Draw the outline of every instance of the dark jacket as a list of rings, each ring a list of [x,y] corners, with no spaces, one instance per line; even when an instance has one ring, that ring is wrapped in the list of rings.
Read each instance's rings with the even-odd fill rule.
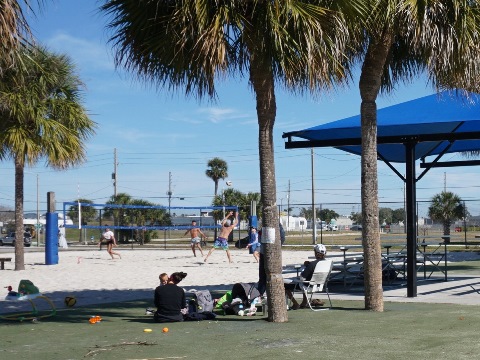
[[[315,268],[318,262],[323,260],[318,259],[313,261],[312,261],[307,264],[301,274],[301,275],[305,280],[310,281],[312,277],[315,270]]]
[[[186,302],[185,293],[183,289],[178,286],[174,284],[167,284],[156,288],[154,296],[154,302],[157,309],[155,316],[155,321],[160,322],[166,322],[183,321],[183,316],[181,313],[181,309],[185,307]]]

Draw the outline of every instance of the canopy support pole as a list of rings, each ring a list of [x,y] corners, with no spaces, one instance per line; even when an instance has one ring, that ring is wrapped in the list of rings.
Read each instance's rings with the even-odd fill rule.
[[[416,241],[417,237],[416,228],[416,185],[415,162],[415,148],[416,144],[413,142],[404,143],[406,154],[406,174],[405,178],[406,184],[406,199],[407,243],[407,297],[417,297],[417,283],[416,260]]]

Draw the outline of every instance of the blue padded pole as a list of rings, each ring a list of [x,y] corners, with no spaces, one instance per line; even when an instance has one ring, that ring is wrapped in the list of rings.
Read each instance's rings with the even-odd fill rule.
[[[45,265],[53,265],[58,264],[59,259],[58,254],[58,214],[54,212],[47,212],[46,217],[46,226],[45,249]]]

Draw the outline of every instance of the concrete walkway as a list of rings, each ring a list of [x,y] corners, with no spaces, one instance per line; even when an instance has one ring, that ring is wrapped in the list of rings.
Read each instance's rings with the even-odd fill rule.
[[[405,302],[440,303],[447,303],[467,305],[480,305],[480,276],[468,276],[456,275],[448,278],[448,281],[436,280],[419,280],[417,284],[417,297],[407,297],[407,291],[406,286],[399,285],[393,286],[384,286],[384,301]],[[347,293],[340,289],[338,292],[330,292],[332,300],[355,300],[364,301],[364,291],[352,291]]]

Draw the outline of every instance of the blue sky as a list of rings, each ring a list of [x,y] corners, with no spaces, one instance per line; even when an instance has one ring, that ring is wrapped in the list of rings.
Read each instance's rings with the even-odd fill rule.
[[[80,197],[103,203],[113,194],[112,174],[114,166],[114,151],[116,147],[118,160],[118,191],[162,205],[168,205],[167,193],[170,183],[173,191],[172,206],[205,206],[211,203],[214,185],[205,175],[207,161],[216,156],[228,161],[229,176],[234,188],[243,192],[260,192],[257,134],[258,130],[254,97],[245,79],[230,78],[218,83],[218,100],[214,103],[207,101],[199,102],[193,98],[186,99],[181,91],[173,93],[164,88],[158,90],[136,81],[134,76],[114,67],[112,47],[108,44],[108,33],[105,28],[106,19],[96,12],[97,0],[55,0],[48,3],[43,12],[29,20],[36,37],[51,50],[69,55],[77,66],[80,76],[86,85],[85,104],[91,117],[98,125],[96,135],[87,142],[88,161],[77,168],[59,172],[46,168],[43,161],[25,171],[25,211],[35,211],[39,196],[40,209],[46,209],[46,195],[49,190],[55,192],[59,210],[63,201],[73,201]],[[277,88],[277,115],[274,132],[278,204],[286,206],[288,190],[290,183],[290,205],[309,207],[311,203],[311,158],[309,149],[285,150],[281,133],[301,129],[358,114],[360,106],[357,78],[351,85],[317,97],[293,95]],[[360,158],[334,149],[315,149],[315,203],[322,203],[343,215],[359,209],[360,197]],[[466,199],[477,199],[477,171],[474,167],[464,168],[433,169],[418,183],[417,198],[425,201],[445,187]],[[403,184],[391,170],[379,161],[379,200],[393,202],[387,207],[398,208],[403,206]],[[379,97],[377,104],[379,108],[431,94],[432,90],[422,77],[412,84],[401,86],[391,95]],[[0,165],[0,205],[14,207],[14,170],[12,161],[2,161]],[[460,155],[450,155],[445,160],[460,160]],[[470,208],[471,213],[478,214],[480,209]],[[426,215],[424,210],[420,210],[420,216]],[[226,187],[222,181],[220,188]]]

